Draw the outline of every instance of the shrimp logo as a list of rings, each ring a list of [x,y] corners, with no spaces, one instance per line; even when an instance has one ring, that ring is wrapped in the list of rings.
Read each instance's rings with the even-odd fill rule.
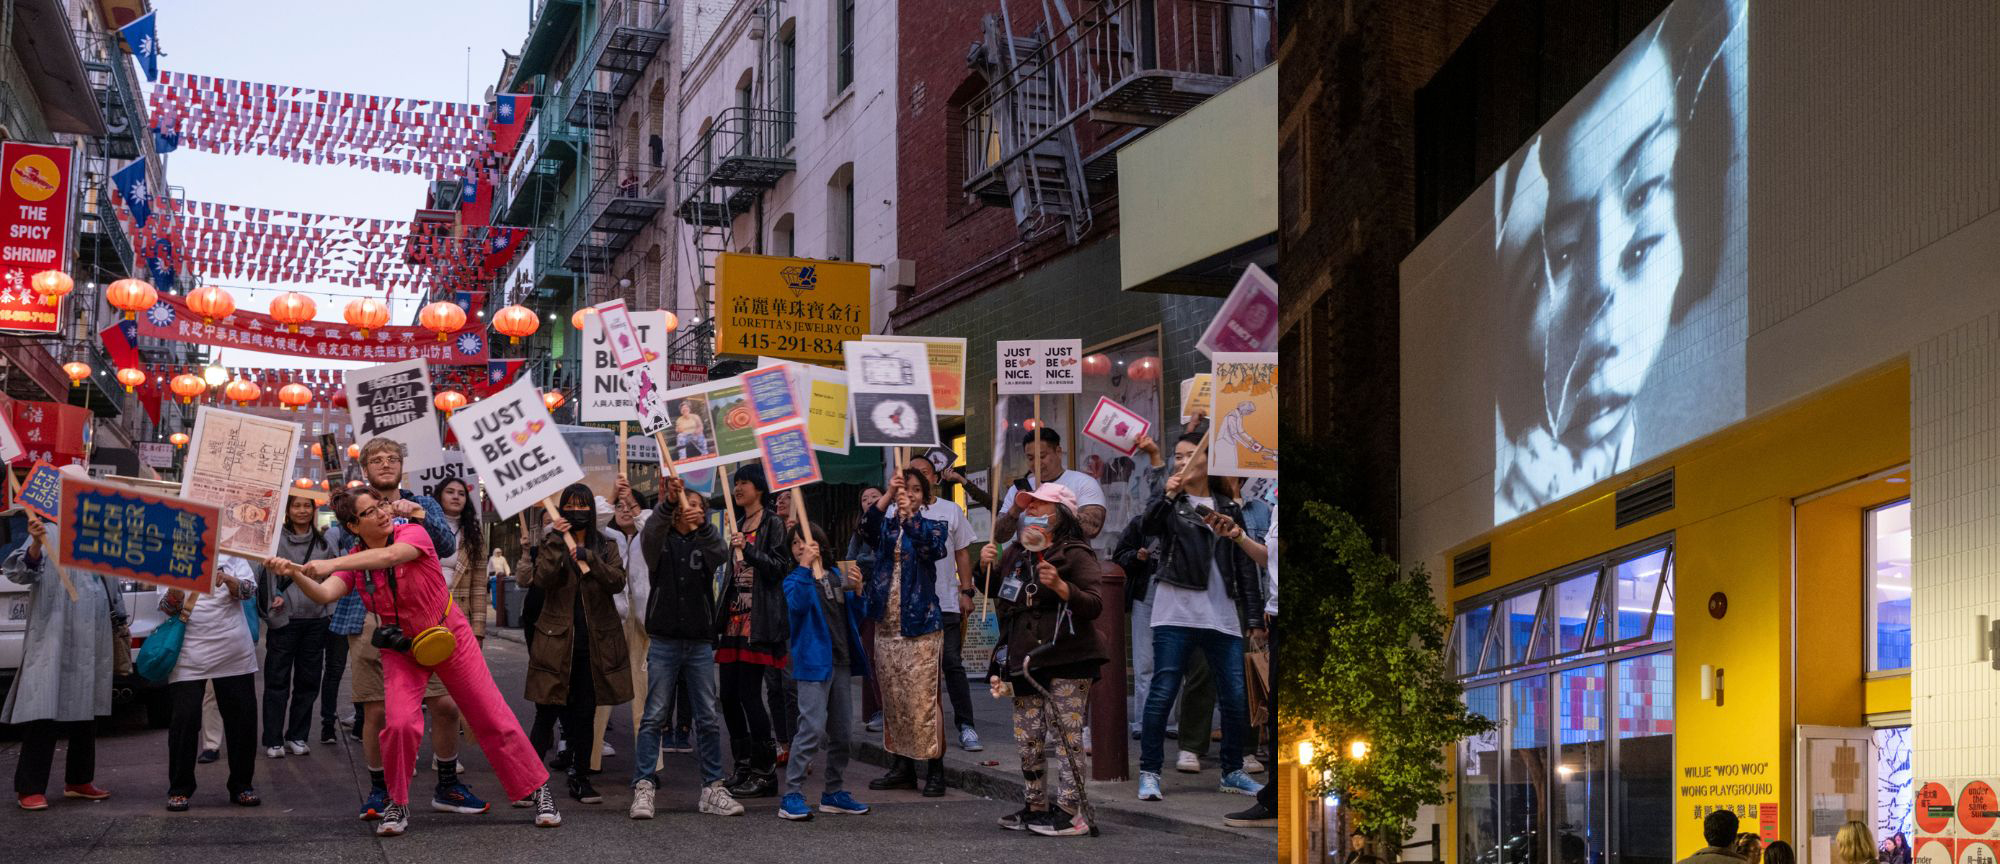
[[[35,202],[45,200],[60,191],[62,176],[55,163],[47,157],[39,154],[28,154],[15,162],[8,174],[8,181],[14,193],[24,201]]]

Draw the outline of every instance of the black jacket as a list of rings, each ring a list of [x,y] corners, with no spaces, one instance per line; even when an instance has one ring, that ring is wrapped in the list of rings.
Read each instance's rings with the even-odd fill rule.
[[[672,529],[675,513],[661,507],[646,521],[640,544],[647,563],[651,586],[644,618],[647,633],[656,638],[713,641],[718,633],[718,609],[713,588],[716,571],[729,557],[729,547],[714,526],[706,521],[693,532],[684,535]]]
[[[742,555],[754,574],[751,602],[751,643],[774,644],[782,648],[789,640],[789,611],[782,584],[796,563],[792,557],[784,523],[772,509],[765,508],[756,531],[756,541],[745,545]],[[737,590],[734,578],[725,578],[720,605],[725,615]]]
[[[1170,585],[1196,591],[1207,591],[1212,563],[1222,576],[1227,596],[1238,605],[1239,626],[1247,628],[1262,621],[1264,601],[1262,571],[1241,547],[1214,534],[1195,512],[1193,504],[1184,492],[1171,498],[1156,498],[1144,514],[1144,532],[1160,541],[1160,557],[1153,571],[1152,583]],[[1216,496],[1215,510],[1243,525],[1244,517],[1238,503],[1221,496]]]
[[[1112,561],[1121,567],[1126,576],[1125,606],[1129,613],[1134,602],[1146,601],[1155,565],[1159,559],[1160,545],[1157,539],[1146,533],[1143,526],[1145,514],[1141,512],[1132,518],[1119,536],[1119,541],[1111,556]],[[1146,557],[1142,559],[1138,553],[1146,549]]]
[[[1095,679],[1107,657],[1099,642],[1094,622],[1103,609],[1099,589],[1100,565],[1097,553],[1084,541],[1072,541],[1042,553],[1071,588],[1067,603],[1058,599],[1055,591],[1039,587],[1030,600],[1024,590],[1022,597],[1026,603],[998,599],[999,642],[1006,647],[1007,674],[1020,678],[1024,658],[1037,649],[1042,649],[1029,671],[1045,682],[1053,678]],[[1038,581],[1034,559],[1017,543],[1006,551],[995,571],[1004,582],[1004,574],[1019,570],[1024,583]],[[1060,614],[1066,606],[1072,620],[1062,622]]]

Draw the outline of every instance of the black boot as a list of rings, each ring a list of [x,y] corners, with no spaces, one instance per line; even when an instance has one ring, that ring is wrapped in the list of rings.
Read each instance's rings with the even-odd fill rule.
[[[730,749],[734,762],[734,773],[723,781],[724,789],[733,789],[745,783],[751,771],[752,761],[751,745],[749,739],[732,737],[730,741]]]
[[[907,757],[895,756],[889,773],[868,783],[868,788],[876,791],[900,789],[917,789],[914,760]]]
[[[769,741],[760,741],[755,745],[751,770],[742,784],[728,788],[733,798],[740,799],[775,797],[777,788],[775,769],[776,761],[776,745]]]
[[[927,776],[921,793],[923,797],[943,797],[946,793],[944,771],[942,758],[928,760],[927,768]]]

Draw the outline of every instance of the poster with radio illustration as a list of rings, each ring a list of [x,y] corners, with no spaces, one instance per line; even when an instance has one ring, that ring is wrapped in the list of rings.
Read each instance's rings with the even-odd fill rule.
[[[926,447],[939,445],[928,351],[923,343],[851,341],[843,344],[850,392],[850,415],[854,432],[854,443],[863,446],[898,447]]]

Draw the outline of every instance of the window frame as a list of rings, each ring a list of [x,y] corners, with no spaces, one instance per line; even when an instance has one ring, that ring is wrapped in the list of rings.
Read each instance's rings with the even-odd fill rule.
[[[834,48],[833,55],[834,67],[832,76],[834,95],[838,96],[854,86],[856,74],[855,63],[855,50],[857,41],[856,12],[856,0],[833,0],[834,25],[832,29],[834,37]]]
[[[1913,665],[1882,668],[1877,665],[1879,655],[1877,605],[1875,594],[1875,582],[1877,562],[1875,520],[1882,511],[1901,506],[1913,506],[1911,496],[1903,497],[1862,508],[1863,561],[1862,596],[1864,612],[1863,667],[1864,675],[1892,676],[1912,673]]]
[[[1452,628],[1457,631],[1466,613],[1483,606],[1491,610],[1489,626],[1469,673],[1462,653],[1467,649],[1455,631],[1448,641],[1455,653],[1448,663],[1456,678],[1465,686],[1483,686],[1490,681],[1504,681],[1518,675],[1549,672],[1584,662],[1603,662],[1661,646],[1671,649],[1672,640],[1652,640],[1658,622],[1659,604],[1668,592],[1675,570],[1675,535],[1670,531],[1531,577],[1479,593],[1453,604]],[[1650,609],[1641,632],[1628,635],[1619,633],[1612,617],[1618,567],[1663,551],[1662,572],[1654,588]],[[1556,588],[1578,577],[1594,575],[1595,581],[1581,647],[1563,651],[1557,629]],[[1503,635],[1507,603],[1537,590],[1540,594],[1524,660],[1512,661]],[[1534,642],[1546,635],[1549,653],[1534,655]],[[1597,633],[1600,619],[1605,627],[1602,639]]]

